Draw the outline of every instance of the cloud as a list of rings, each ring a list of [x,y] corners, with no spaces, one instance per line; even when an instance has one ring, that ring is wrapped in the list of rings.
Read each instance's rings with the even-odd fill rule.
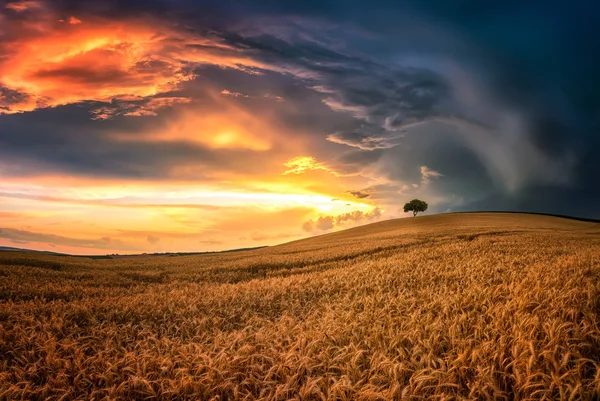
[[[267,93],[261,96],[253,96],[239,92],[233,92],[226,89],[225,89],[220,92],[221,95],[236,98],[243,98],[247,99],[254,98],[254,99],[262,97],[263,98],[272,99],[276,101],[277,102],[283,102],[286,100],[282,97],[277,95],[273,95],[269,93]]]
[[[420,170],[421,172],[422,178],[421,182],[424,186],[430,183],[432,178],[436,178],[443,177],[443,174],[440,173],[434,170],[433,170],[426,166],[421,166]]]
[[[314,229],[315,224],[313,220],[309,220],[311,221],[307,221],[302,224],[302,229],[307,232],[312,232]]]
[[[365,212],[358,210],[351,212],[333,216],[333,215],[320,216],[315,220],[310,220],[302,224],[302,229],[307,232],[311,232],[315,230],[328,231],[336,227],[340,227],[345,225],[348,223],[359,223],[367,220],[377,220],[382,216],[383,212],[380,208],[377,207],[367,212]]]
[[[500,184],[513,191],[528,183],[555,177],[562,171],[563,182],[568,180],[569,163],[557,161],[544,155],[523,134],[520,148],[513,149],[514,136],[498,134],[497,130],[473,123],[460,113],[467,109],[459,91],[469,85],[459,85],[460,74],[442,74],[429,68],[380,62],[366,57],[358,57],[325,41],[319,41],[298,22],[293,26],[305,36],[300,36],[270,20],[264,25],[239,30],[183,31],[167,23],[141,19],[130,21],[92,19],[85,17],[86,23],[65,29],[42,25],[45,35],[23,35],[18,19],[11,27],[17,34],[11,36],[13,52],[0,67],[3,74],[1,106],[6,114],[85,101],[101,103],[92,112],[92,119],[105,120],[119,116],[156,117],[159,111],[191,103],[191,97],[165,94],[181,91],[182,86],[197,78],[199,66],[213,65],[238,71],[248,76],[269,71],[290,76],[322,96],[321,101],[335,112],[348,115],[349,124],[327,135],[328,141],[364,150],[386,150],[406,142],[406,136],[434,124],[445,124],[457,128],[462,134],[457,138],[486,160],[488,170]],[[141,136],[119,131],[113,137],[124,143],[134,138],[155,141],[197,141],[211,149],[245,148],[259,151],[271,149],[272,143],[256,133],[265,128],[252,123],[252,117],[231,127],[230,112],[217,117],[190,113],[171,127],[163,127]],[[324,163],[314,163],[289,169],[285,174],[325,168]],[[222,90],[221,94],[233,98],[249,96],[237,91]],[[28,51],[32,46],[44,48],[43,55]],[[244,116],[239,107],[234,114]],[[199,130],[211,135],[195,135]],[[43,23],[49,17],[39,16]]]
[[[160,242],[160,238],[152,235],[148,235],[147,238],[147,242],[150,244],[154,245]]]
[[[359,199],[369,199],[374,202],[394,200],[401,194],[409,191],[409,186],[405,184],[387,183],[381,184],[372,185],[366,188],[360,190],[354,191],[349,191],[349,193]]]
[[[439,147],[440,143],[451,141],[465,146],[480,159],[485,170],[495,182],[498,187],[510,192],[514,192],[525,186],[537,183],[551,183],[557,185],[565,185],[569,183],[573,164],[573,153],[564,149],[552,157],[534,144],[531,132],[527,130],[527,120],[526,116],[497,107],[486,112],[490,121],[495,121],[490,125],[480,123],[466,117],[445,115],[430,116],[418,122],[412,122],[403,126],[401,136],[395,131],[380,130],[378,136],[370,137],[364,134],[346,137],[345,141],[333,140],[363,150],[381,149],[388,154],[401,154],[412,159],[413,155],[408,156],[407,152],[415,151],[411,147],[415,141],[419,141],[419,136],[436,134],[428,145],[418,151],[422,155],[444,152]],[[399,148],[400,143],[405,149]],[[423,182],[429,182],[428,178]]]
[[[54,245],[58,245],[82,248],[111,249],[133,249],[130,245],[118,240],[112,239],[108,237],[104,237],[97,239],[89,239],[65,237],[51,234],[40,233],[24,230],[9,228],[0,228],[0,238],[7,239],[19,243],[40,242]]]
[[[375,208],[369,212],[356,211],[336,216],[335,221],[336,225],[343,225],[344,223],[352,221],[357,222],[366,219],[370,220],[375,219],[381,217],[382,212],[380,208]]]
[[[285,98],[284,98],[281,96],[275,95],[268,93],[263,96],[268,99],[272,99],[276,101],[277,102],[285,102]]]
[[[303,43],[291,43],[287,29],[274,23],[271,28],[255,26],[241,34],[234,31],[185,31],[163,22],[152,20],[108,20],[102,17],[87,18],[86,23],[67,26],[53,26],[48,22],[56,19],[57,11],[50,6],[44,13],[35,14],[39,26],[36,33],[23,30],[23,21],[16,20],[9,27],[11,41],[5,45],[11,51],[6,62],[0,64],[3,88],[20,94],[27,101],[5,101],[2,105],[6,114],[87,101],[108,102],[121,96],[149,97],[178,90],[182,84],[196,77],[195,67],[206,65],[215,65],[254,74],[270,71],[292,75],[317,91],[328,94],[322,101],[336,111],[352,113],[370,123],[379,124],[394,112],[394,121],[427,116],[436,104],[443,89],[438,77],[430,72],[413,69],[390,70],[382,65],[346,54],[319,43],[309,36]],[[248,96],[238,92],[224,90],[222,94],[230,96]],[[279,101],[284,99],[278,95],[264,94]],[[301,24],[295,24],[296,29],[304,29]],[[33,53],[34,48],[42,50]]]
[[[88,18],[85,23],[74,17],[69,18],[69,24],[57,25],[52,22],[58,19],[58,11],[51,8],[51,3],[46,3],[49,7],[24,19],[12,18],[7,28],[8,34],[2,45],[5,55],[0,61],[0,85],[3,95],[0,99],[0,112],[11,114],[87,101],[108,102],[115,98],[130,97],[148,98],[178,90],[183,83],[195,77],[194,68],[203,65],[214,65],[251,72],[264,66],[234,47],[224,42],[223,38],[213,33],[193,33],[174,28],[169,24],[154,20],[120,20],[101,18]],[[34,6],[27,3],[12,3],[11,9],[28,10]]]
[[[215,150],[221,149],[248,150],[259,152],[264,152],[272,149],[275,135],[268,126],[266,120],[234,106],[223,104],[222,110],[200,115],[194,108],[184,111],[157,129],[149,129],[142,135],[135,133],[131,135],[126,132],[113,135],[120,141],[137,141],[141,140],[160,143],[169,142],[175,143],[180,142],[186,142],[195,143],[204,148]]]
[[[351,194],[356,198],[359,199],[363,199],[368,198],[372,195],[371,194],[366,192],[360,191],[347,191]]]
[[[166,108],[171,108],[177,105],[188,104],[193,100],[187,97],[148,97],[122,96],[111,99],[111,102],[103,106],[92,110],[91,112],[93,120],[105,120],[113,118],[117,116],[157,116],[159,111]]]
[[[193,74],[186,70],[184,62],[166,50],[173,38],[167,33],[161,36],[151,27],[133,23],[124,24],[107,21],[98,21],[94,23],[51,28],[41,28],[37,31],[13,37],[11,42],[3,44],[8,53],[0,63],[0,87],[14,95],[0,99],[0,106],[4,113],[16,113],[86,101],[110,102],[114,98],[125,96],[147,97],[176,90],[182,82],[193,78]],[[21,28],[17,20],[11,24],[14,32]]]
[[[238,97],[248,98],[251,96],[237,92],[232,92],[228,90],[225,89],[221,91],[220,94],[225,96]]]
[[[201,199],[191,199],[188,195],[183,199],[155,199],[131,196],[119,198],[93,198],[87,199],[79,197],[74,198],[55,196],[31,194],[15,192],[4,192],[0,191],[0,198],[21,200],[38,201],[48,203],[53,203],[77,205],[84,205],[108,207],[150,209],[163,209],[167,208],[180,209],[194,209],[210,211],[224,210],[228,207],[200,203]]]
[[[17,1],[15,2],[11,2],[6,5],[5,8],[11,10],[18,12],[22,12],[36,8],[41,8],[42,6],[41,1]]]
[[[386,149],[394,146],[399,143],[398,139],[402,138],[404,135],[400,133],[398,134],[391,134],[385,133],[380,129],[365,129],[364,126],[353,131],[339,132],[328,135],[326,139],[331,142],[357,148],[364,150],[369,150]]]
[[[334,226],[334,220],[333,216],[321,216],[316,220],[315,225],[317,229],[325,231],[332,229]]]
[[[313,171],[320,170],[328,172],[334,175],[338,175],[336,172],[327,167],[323,164],[318,162],[315,158],[311,157],[303,156],[301,157],[297,157],[286,162],[284,166],[288,168],[282,175],[298,174],[302,174],[309,171]]]
[[[73,106],[62,113],[49,112],[40,114],[33,120],[23,114],[4,116],[0,133],[0,168],[4,177],[15,176],[24,177],[67,174],[72,177],[86,177],[94,179],[159,180],[218,182],[231,179],[235,176],[255,176],[279,170],[280,161],[261,153],[269,150],[272,145],[267,142],[269,131],[264,125],[266,120],[248,113],[227,117],[228,108],[223,108],[220,114],[199,114],[189,111],[171,120],[149,124],[142,122],[130,126],[114,125],[108,120],[89,125],[82,122],[88,119],[87,110]]]

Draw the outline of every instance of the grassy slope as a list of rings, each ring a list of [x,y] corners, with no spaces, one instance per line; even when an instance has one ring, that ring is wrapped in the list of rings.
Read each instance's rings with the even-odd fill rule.
[[[430,216],[386,221],[265,249],[227,254],[106,260],[92,260],[27,253],[0,253],[0,399],[89,398],[115,397],[177,399],[208,399],[216,395],[224,399],[379,399],[439,397],[473,399],[498,398],[591,398],[600,396],[600,224],[540,215],[478,213]]]

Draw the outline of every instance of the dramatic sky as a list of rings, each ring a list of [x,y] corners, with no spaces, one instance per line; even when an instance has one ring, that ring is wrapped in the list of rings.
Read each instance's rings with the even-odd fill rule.
[[[471,210],[519,210],[600,218],[600,79],[600,32],[597,1],[366,0],[340,0],[138,0],[23,0],[0,2],[0,245],[83,254],[216,250],[274,244],[395,217],[406,217],[400,207],[413,197],[427,200],[432,213]]]

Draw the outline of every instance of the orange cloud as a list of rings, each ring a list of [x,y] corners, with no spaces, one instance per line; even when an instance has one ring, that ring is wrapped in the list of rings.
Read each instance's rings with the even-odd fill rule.
[[[171,122],[167,128],[145,133],[144,140],[157,141],[188,141],[198,143],[212,149],[246,149],[258,151],[265,151],[271,149],[271,143],[264,135],[263,127],[261,123],[247,115],[212,114],[203,116],[190,112],[186,112],[178,120]],[[139,135],[132,137],[125,135],[115,135],[116,138],[123,140],[139,140]]]
[[[281,137],[281,133],[272,128],[271,116],[267,113],[263,115],[257,115],[225,99],[217,94],[212,93],[213,105],[210,110],[205,109],[200,110],[190,107],[180,112],[167,122],[165,126],[161,126],[154,130],[147,131],[142,134],[117,133],[113,134],[113,138],[125,141],[138,140],[143,136],[143,141],[157,141],[161,142],[180,141],[186,141],[200,144],[211,149],[245,149],[257,151],[265,151],[270,150],[277,139]],[[138,111],[154,113],[156,108],[169,106],[173,102],[185,102],[180,98],[169,98],[161,99],[155,98],[145,107],[125,115],[136,115]]]
[[[265,66],[225,43],[218,36],[204,37],[186,32],[180,32],[160,22],[143,20],[115,21],[87,18],[85,25],[77,17],[70,17],[69,24],[56,23],[58,16],[45,9],[25,19],[11,18],[8,26],[1,29],[9,34],[0,45],[0,50],[4,55],[0,61],[0,113],[21,113],[45,107],[52,107],[86,101],[108,102],[115,98],[128,97],[146,98],[177,90],[183,82],[194,78],[193,66],[209,64],[252,72]],[[9,3],[8,8],[21,11],[34,7],[34,2]],[[160,105],[155,106],[126,115],[146,115],[154,113]],[[98,112],[99,118],[110,117],[110,113]]]
[[[11,104],[1,104],[7,113],[29,111],[42,107],[49,107],[79,102],[84,100],[109,101],[116,96],[125,95],[146,97],[177,89],[179,83],[191,78],[191,74],[183,72],[183,64],[175,60],[163,59],[160,55],[164,38],[159,37],[151,30],[140,27],[122,26],[101,28],[81,29],[74,26],[39,37],[13,43],[6,45],[13,53],[0,64],[0,83],[14,92],[22,94],[21,98]]]
[[[315,158],[311,157],[297,157],[285,163],[284,166],[288,168],[282,175],[296,174],[300,174],[304,173],[308,171],[321,170],[326,171],[336,176],[339,176],[336,172],[327,167],[323,164],[318,162]]]

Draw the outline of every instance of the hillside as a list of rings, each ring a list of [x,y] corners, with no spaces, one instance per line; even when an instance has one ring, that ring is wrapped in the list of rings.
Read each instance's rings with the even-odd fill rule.
[[[513,231],[517,230],[580,230],[600,233],[600,221],[585,221],[578,219],[539,214],[489,212],[483,213],[456,213],[418,216],[418,218],[408,218],[394,219],[370,224],[338,232],[292,242],[290,244],[309,242],[337,241],[354,237],[381,236],[393,234],[406,235],[411,233],[420,234],[431,232],[438,234],[444,234],[452,230],[509,230]]]
[[[0,252],[0,399],[100,399],[107,398],[160,399],[259,399],[263,400],[312,399],[513,399],[590,399],[600,397],[600,224],[551,216],[495,213],[467,213],[391,220],[258,250],[204,255],[96,260],[31,253]]]

